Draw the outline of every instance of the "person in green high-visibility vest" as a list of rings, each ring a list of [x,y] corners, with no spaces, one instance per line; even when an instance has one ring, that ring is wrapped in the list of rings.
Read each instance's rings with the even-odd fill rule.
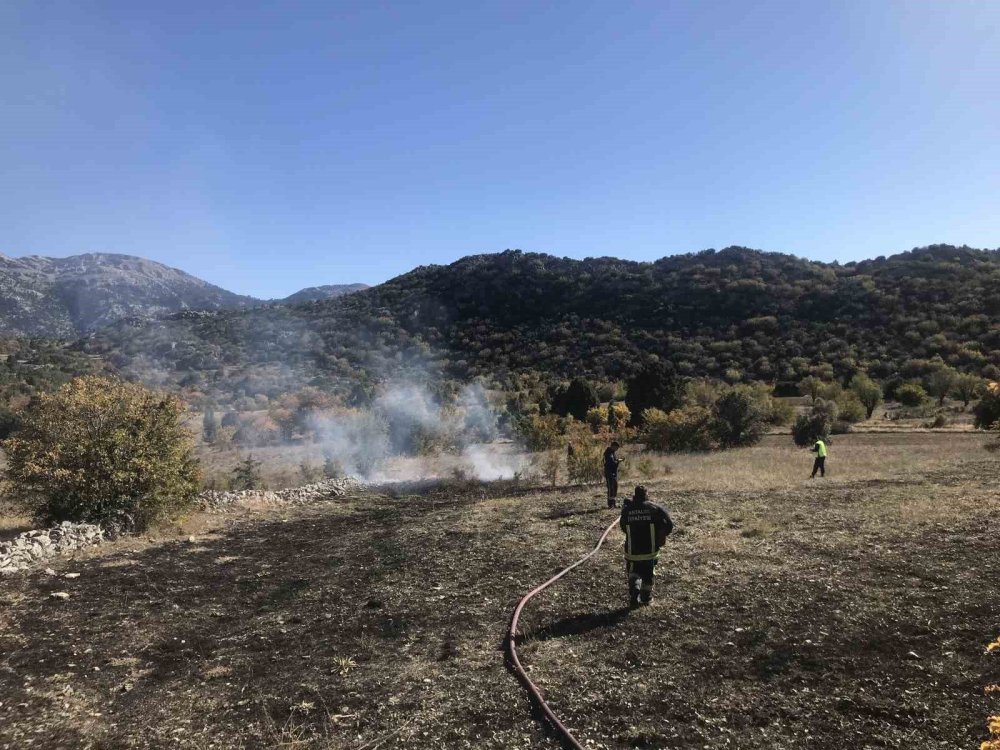
[[[810,450],[817,454],[814,463],[812,473],[810,478],[815,478],[818,471],[821,477],[825,477],[825,462],[828,452],[827,443],[821,438],[816,441],[814,445]]]

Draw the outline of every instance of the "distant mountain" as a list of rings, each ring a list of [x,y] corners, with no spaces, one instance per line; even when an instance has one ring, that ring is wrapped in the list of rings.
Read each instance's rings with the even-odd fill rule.
[[[682,375],[794,382],[814,372],[846,381],[860,369],[880,379],[919,376],[939,359],[961,370],[1000,379],[1000,251],[939,245],[857,263],[831,264],[737,247],[669,257],[647,264],[613,258],[570,259],[517,251],[467,257],[447,266],[425,266],[367,290],[310,304],[171,316],[152,325],[117,324],[82,343],[80,350],[138,378],[162,381],[224,404],[237,398],[260,405],[304,384],[339,393],[347,400],[363,399],[378,380],[403,377],[462,378],[485,376],[515,391],[535,382],[585,375],[600,380],[626,379],[651,355],[670,361]]]
[[[156,262],[128,255],[92,253],[62,258],[31,256],[13,258],[0,254],[0,335],[66,338],[75,337],[128,317],[151,317],[190,309],[209,310],[238,309],[257,304],[258,300],[232,293],[181,271]]]
[[[364,284],[326,285],[306,288],[286,298],[267,302],[228,291],[177,269],[139,257],[117,254],[92,253],[62,258],[36,256],[12,257],[0,254],[0,336],[26,336],[56,338],[75,338],[124,319],[151,318],[192,310],[203,311],[237,310],[262,305],[288,305],[331,299],[366,288]]]
[[[326,285],[305,288],[285,298],[273,302],[277,304],[298,304],[331,299],[369,288],[367,284],[356,283],[352,284]]]

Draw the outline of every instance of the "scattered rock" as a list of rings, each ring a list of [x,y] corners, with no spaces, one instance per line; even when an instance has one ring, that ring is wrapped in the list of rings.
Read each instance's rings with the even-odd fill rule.
[[[60,600],[67,600],[70,598],[70,594],[67,592],[53,592],[50,594],[50,598]]]

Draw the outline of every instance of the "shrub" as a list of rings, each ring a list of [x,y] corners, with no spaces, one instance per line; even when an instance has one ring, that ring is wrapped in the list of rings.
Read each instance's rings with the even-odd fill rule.
[[[588,409],[585,420],[594,432],[598,432],[609,423],[609,407],[604,405],[600,405]]]
[[[865,407],[857,395],[852,391],[842,391],[835,400],[838,410],[840,420],[849,423],[855,423],[863,421],[866,418],[867,412]]]
[[[608,426],[614,432],[621,430],[631,421],[631,414],[627,405],[623,402],[612,401],[608,407]]]
[[[712,413],[706,408],[699,406],[689,406],[666,413],[657,409],[650,409],[643,415],[644,427],[642,438],[647,448],[658,451],[701,451],[710,450],[714,444],[712,430]]]
[[[934,429],[942,428],[948,426],[949,422],[948,418],[943,414],[939,414],[931,421],[924,424],[924,427]]]
[[[974,410],[976,428],[989,429],[1000,423],[1000,382],[990,382],[983,390],[983,395]]]
[[[592,483],[601,481],[603,474],[602,450],[600,446],[592,441],[585,441],[571,442],[572,452],[568,452],[567,463],[568,480],[572,483]]]
[[[792,434],[794,442],[800,446],[809,446],[819,439],[826,439],[832,432],[835,424],[838,420],[838,409],[835,403],[819,399],[814,405],[809,415],[799,415],[792,427]]]
[[[895,389],[895,397],[898,402],[905,406],[913,407],[921,405],[927,401],[928,396],[926,391],[919,384],[913,383],[904,383]]]
[[[752,445],[758,443],[766,429],[765,416],[752,391],[746,388],[736,388],[718,398],[712,410],[712,432],[721,449]]]
[[[848,434],[853,432],[853,423],[838,418],[833,424],[830,431],[830,435],[839,435]]]
[[[561,420],[555,415],[528,415],[518,421],[518,432],[527,449],[531,451],[537,451],[551,449],[559,446],[562,442]]]
[[[722,393],[723,387],[719,382],[705,378],[691,379],[685,384],[684,391],[684,401],[686,405],[700,406],[708,409],[712,406]]]
[[[182,425],[182,409],[177,399],[134,384],[89,375],[69,382],[53,394],[42,395],[24,411],[18,431],[2,445],[8,456],[7,476],[12,488],[42,522],[72,521],[98,523],[126,530],[142,530],[156,519],[185,508],[193,501],[199,485],[199,473],[192,451],[192,438]]]

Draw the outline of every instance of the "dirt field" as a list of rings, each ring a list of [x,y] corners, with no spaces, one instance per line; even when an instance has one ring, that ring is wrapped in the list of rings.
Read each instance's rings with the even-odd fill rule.
[[[119,541],[98,554],[53,565],[57,573],[78,572],[76,580],[33,573],[0,580],[0,748],[500,748],[554,747],[503,662],[500,641],[519,595],[586,551],[612,519],[596,487],[547,490],[467,485],[420,492],[370,495],[311,510],[236,519],[172,541]],[[923,434],[842,436],[831,447],[828,479],[808,481],[809,454],[776,437],[749,451],[671,458],[671,475],[647,484],[673,511],[678,527],[661,561],[656,603],[635,613],[626,611],[619,536],[598,557],[531,604],[523,620],[522,659],[554,707],[585,745],[595,748],[978,748],[988,714],[1000,712],[1000,699],[989,705],[982,688],[1000,681],[1000,658],[983,656],[983,645],[1000,634],[1000,610],[994,585],[1000,576],[1000,462],[982,449],[981,436]],[[65,602],[48,598],[56,590],[71,594]]]

